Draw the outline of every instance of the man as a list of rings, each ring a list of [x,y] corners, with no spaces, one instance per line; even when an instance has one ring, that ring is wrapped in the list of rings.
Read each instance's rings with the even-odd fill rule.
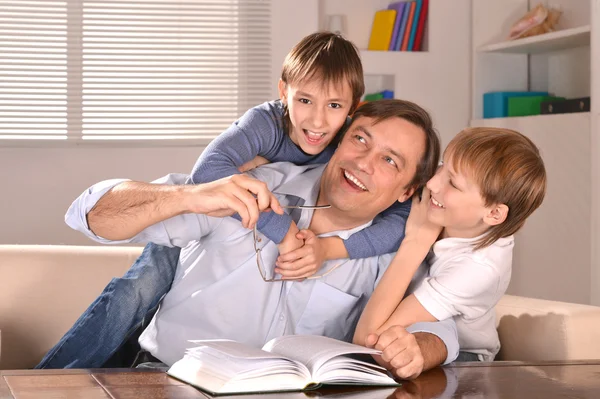
[[[186,176],[170,176],[164,181],[167,185],[117,181],[102,182],[85,191],[71,206],[66,218],[69,225],[99,242],[153,242],[164,245],[182,247],[175,278],[158,311],[139,339],[141,347],[159,360],[169,365],[182,357],[190,339],[228,338],[259,347],[272,338],[286,334],[317,334],[350,341],[358,318],[377,282],[394,254],[356,260],[344,259],[326,262],[316,277],[302,281],[271,281],[271,270],[278,253],[276,245],[250,228],[254,225],[260,212],[270,208],[280,212],[279,202],[285,206],[331,205],[326,209],[296,209],[290,213],[300,228],[308,228],[318,235],[346,237],[368,226],[374,217],[395,202],[409,199],[417,187],[434,172],[439,154],[439,143],[426,112],[414,104],[398,100],[372,102],[360,108],[334,156],[327,165],[298,166],[287,163],[266,165],[249,172],[254,178],[240,175],[197,186],[181,186]],[[384,351],[383,361],[399,378],[414,377],[423,370],[454,359],[458,351],[455,326],[450,320],[410,327],[412,334],[401,328],[389,329],[377,342]],[[222,216],[240,213],[242,222]]]

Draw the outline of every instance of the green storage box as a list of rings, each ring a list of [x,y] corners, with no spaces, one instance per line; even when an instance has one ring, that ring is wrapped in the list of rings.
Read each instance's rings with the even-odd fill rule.
[[[522,116],[539,115],[541,114],[541,103],[545,101],[552,101],[565,100],[565,97],[543,96],[528,96],[524,97],[508,97],[508,117]]]
[[[384,98],[384,96],[382,92],[377,92],[379,93],[368,94],[364,96],[364,101],[374,101],[379,100]]]

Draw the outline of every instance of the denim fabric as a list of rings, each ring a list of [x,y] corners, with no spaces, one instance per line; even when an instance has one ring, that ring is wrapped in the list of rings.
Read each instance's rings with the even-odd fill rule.
[[[469,352],[460,351],[458,356],[455,361],[458,362],[468,362],[479,361],[479,357],[478,354]]]
[[[175,275],[181,249],[177,247],[171,248],[148,243],[141,255],[123,277],[112,279],[101,294],[88,308],[73,326],[45,356],[36,368],[40,369],[71,368],[93,368],[102,367],[105,363],[142,324],[147,324],[146,316],[156,309],[162,298],[169,290]]]

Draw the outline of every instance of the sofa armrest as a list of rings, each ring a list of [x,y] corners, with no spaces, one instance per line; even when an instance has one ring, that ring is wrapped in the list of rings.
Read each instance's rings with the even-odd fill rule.
[[[496,306],[496,313],[501,349],[496,360],[525,360],[529,361],[550,360],[565,360],[600,359],[600,307],[514,296],[505,295]]]

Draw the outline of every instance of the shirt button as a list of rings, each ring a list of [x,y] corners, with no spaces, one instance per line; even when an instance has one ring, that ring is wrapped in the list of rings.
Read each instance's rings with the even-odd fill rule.
[[[279,319],[281,320],[279,321],[283,321],[285,318],[286,317],[282,314],[281,314]]]

